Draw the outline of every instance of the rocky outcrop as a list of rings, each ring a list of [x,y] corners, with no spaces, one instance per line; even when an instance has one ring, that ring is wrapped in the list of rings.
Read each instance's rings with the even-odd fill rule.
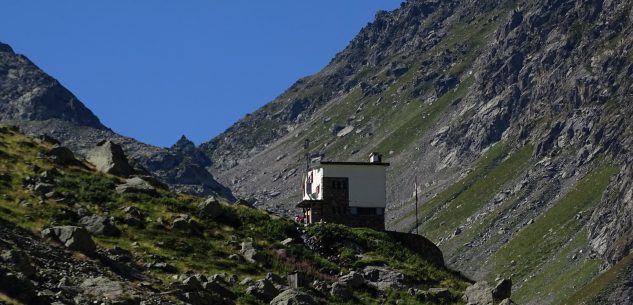
[[[128,160],[121,146],[109,140],[107,141],[103,141],[97,144],[96,147],[91,150],[87,153],[86,160],[95,166],[98,171],[105,173],[123,177],[127,177],[135,174],[135,170],[129,165]]]

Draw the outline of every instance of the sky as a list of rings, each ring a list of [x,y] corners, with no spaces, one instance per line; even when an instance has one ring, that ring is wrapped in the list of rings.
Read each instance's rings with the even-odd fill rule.
[[[163,147],[172,146],[183,134],[198,144],[210,140],[240,119],[272,100],[300,78],[318,72],[368,23],[372,21],[377,11],[396,9],[402,0],[269,0],[265,1],[225,0],[177,0],[96,1],[74,0],[3,0],[0,6],[0,41],[11,45],[16,52],[25,55],[46,72],[56,78],[94,112],[106,126],[121,134],[133,137],[143,142]]]

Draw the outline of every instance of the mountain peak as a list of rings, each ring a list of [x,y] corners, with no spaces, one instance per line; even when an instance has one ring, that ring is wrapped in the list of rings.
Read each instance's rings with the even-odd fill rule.
[[[5,43],[0,42],[0,52],[9,53],[14,53],[13,49],[7,44],[3,44]]]
[[[0,96],[0,121],[43,121],[54,119],[68,122],[82,126],[87,126],[99,129],[108,129],[100,121],[98,117],[90,110],[75,96],[55,79],[46,73],[25,57],[14,53],[13,49],[8,45],[0,42],[0,80],[3,90]],[[20,75],[20,77],[12,77],[12,75]]]
[[[195,148],[195,143],[193,142],[189,139],[183,134],[179,140],[172,146],[172,150],[181,150],[185,148]]]

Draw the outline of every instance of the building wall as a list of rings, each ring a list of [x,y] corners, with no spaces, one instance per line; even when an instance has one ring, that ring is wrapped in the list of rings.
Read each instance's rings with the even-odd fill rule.
[[[322,164],[322,171],[319,177],[347,177],[349,182],[349,207],[367,207],[384,208],[386,205],[386,166],[370,165],[352,165],[330,164]]]
[[[316,168],[311,170],[305,175],[312,175],[312,183],[306,183],[307,176],[304,175],[303,180],[303,190],[304,188],[303,200],[323,200],[323,168]]]

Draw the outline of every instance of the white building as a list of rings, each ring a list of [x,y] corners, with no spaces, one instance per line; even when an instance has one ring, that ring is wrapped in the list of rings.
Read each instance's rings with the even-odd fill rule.
[[[390,164],[382,163],[380,154],[372,153],[370,157],[370,162],[343,162],[321,161],[319,165],[310,169],[303,178],[303,190],[302,202],[297,206],[303,208],[307,223],[313,223],[321,221],[345,224],[356,227],[369,227],[384,230],[384,213],[386,205],[386,169]]]

